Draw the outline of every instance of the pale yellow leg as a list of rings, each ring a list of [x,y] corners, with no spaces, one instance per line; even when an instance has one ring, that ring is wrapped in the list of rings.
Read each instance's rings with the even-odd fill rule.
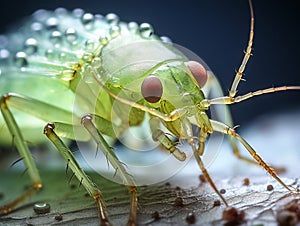
[[[285,184],[278,176],[273,168],[272,168],[267,164],[264,161],[248,143],[232,128],[231,128],[223,123],[217,121],[211,120],[211,123],[213,127],[213,130],[221,133],[226,134],[233,137],[241,142],[242,144],[250,154],[255,161],[261,166],[275,179],[284,187],[288,190],[292,192],[294,192],[297,190],[292,189]]]

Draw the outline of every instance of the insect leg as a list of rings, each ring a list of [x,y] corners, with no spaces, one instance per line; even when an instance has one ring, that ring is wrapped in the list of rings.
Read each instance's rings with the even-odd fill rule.
[[[27,171],[32,181],[33,186],[27,189],[24,194],[12,202],[6,205],[0,207],[0,214],[4,214],[8,213],[12,211],[29,197],[42,188],[42,184],[40,176],[35,163],[27,145],[15,120],[14,117],[9,108],[9,100],[11,95],[7,94],[0,97],[0,106],[1,112],[9,130],[14,139],[14,143],[16,146],[19,153],[27,168]]]
[[[90,114],[89,114],[82,116],[81,122],[82,124],[87,130],[96,143],[97,145],[106,157],[109,162],[118,173],[120,174],[124,184],[129,186],[128,187],[129,191],[131,194],[131,205],[130,214],[128,222],[128,225],[135,225],[136,223],[137,205],[138,200],[137,197],[137,191],[134,180],[131,175],[128,174],[124,166],[119,160],[115,154],[102,135],[96,127],[93,121],[94,117]],[[97,123],[101,123],[100,121],[101,117],[97,116]]]
[[[189,142],[192,147],[194,156],[197,162],[197,163],[201,170],[205,178],[209,183],[213,189],[218,195],[222,200],[227,207],[228,205],[228,204],[226,200],[223,196],[219,191],[211,178],[208,173],[208,172],[205,167],[201,158],[201,156],[204,152],[205,143],[204,145],[205,140],[207,137],[207,132],[203,131],[203,128],[201,128],[200,132],[199,141],[199,145],[198,150],[195,148],[194,143],[192,138]],[[201,139],[202,138],[204,139]]]
[[[206,86],[210,89],[206,91],[210,97],[219,97],[224,95],[221,86],[218,81],[215,75],[210,71],[208,71],[208,80]],[[223,122],[231,127],[233,127],[234,126],[233,121],[229,107],[226,105],[219,105],[215,110],[217,120]],[[241,155],[240,151],[234,138],[230,136],[229,138],[231,147],[235,156],[239,159],[251,164],[253,164],[258,166],[259,165],[257,162],[250,158]]]
[[[152,133],[152,138],[154,141],[158,141],[164,148],[166,150],[170,152],[174,157],[180,161],[184,161],[186,158],[186,154],[178,149],[176,146],[177,143],[173,141],[160,129],[159,130],[159,125],[160,121],[157,117],[153,117],[150,121],[150,126]]]
[[[14,93],[6,93],[2,98],[6,101],[7,105],[11,107],[27,113],[40,119],[46,121],[44,122],[53,121],[59,121],[66,122],[71,124],[74,120],[72,122],[72,116],[73,114],[68,111],[49,104],[38,100]],[[78,117],[77,121],[80,126],[80,119]]]
[[[253,1],[249,0],[249,4],[251,17],[250,28],[249,39],[247,48],[245,52],[244,57],[240,66],[238,70],[232,83],[232,85],[228,95],[231,98],[235,96],[237,92],[237,88],[239,83],[242,79],[243,73],[247,64],[248,61],[251,55],[253,41],[254,33],[254,14],[253,9],[252,2]]]
[[[104,204],[102,200],[102,196],[101,192],[98,188],[85,173],[80,166],[72,153],[68,148],[57,135],[54,131],[55,125],[54,123],[49,123],[45,126],[44,131],[44,133],[55,146],[60,153],[68,163],[68,166],[73,172],[77,178],[87,191],[90,195],[92,197],[96,200],[99,211],[100,224],[103,225],[109,225],[108,218],[106,213]]]
[[[244,95],[233,97],[225,96],[216,98],[209,100],[204,100],[199,104],[207,107],[211,105],[217,105],[215,104],[222,105],[227,105],[236,103],[247,100],[248,99],[257,96],[265,94],[277,92],[281,91],[294,90],[300,90],[300,86],[284,86],[280,87],[276,87],[260,90],[258,90],[254,92],[250,92]],[[257,162],[256,162],[251,159],[241,156],[239,151],[236,147],[238,146],[234,145],[233,146],[234,154],[240,159],[249,163],[257,165]],[[282,172],[283,168],[275,168],[274,167],[275,171]],[[232,125],[230,121],[226,123],[232,126]],[[231,144],[233,144],[232,141]]]
[[[233,137],[239,141],[241,142],[241,143],[255,160],[256,160],[259,165],[261,166],[275,179],[284,187],[291,192],[294,192],[294,190],[293,190],[284,183],[278,176],[273,168],[272,168],[264,162],[264,161],[256,152],[247,142],[247,141],[242,138],[234,129],[228,126],[223,123],[217,121],[211,120],[211,122],[214,131],[220,132],[224,134],[226,134]]]

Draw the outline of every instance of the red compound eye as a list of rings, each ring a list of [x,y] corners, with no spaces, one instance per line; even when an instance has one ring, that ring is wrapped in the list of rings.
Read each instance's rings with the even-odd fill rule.
[[[145,100],[151,103],[155,103],[159,101],[161,99],[163,91],[162,83],[161,82],[156,76],[151,75],[147,77],[146,77],[143,82],[141,86],[141,93]]]
[[[206,84],[207,80],[207,72],[203,65],[195,61],[189,61],[185,63],[188,67],[190,70],[195,79],[200,87],[201,89]]]

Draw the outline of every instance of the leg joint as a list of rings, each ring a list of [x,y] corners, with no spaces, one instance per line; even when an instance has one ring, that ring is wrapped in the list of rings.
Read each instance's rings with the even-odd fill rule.
[[[83,115],[81,119],[81,123],[82,125],[86,124],[87,121],[91,122],[93,119],[93,115],[91,114],[86,114],[84,115]]]
[[[52,132],[53,132],[55,128],[55,124],[51,122],[52,123],[47,123],[45,127],[44,128],[44,134],[47,135]]]

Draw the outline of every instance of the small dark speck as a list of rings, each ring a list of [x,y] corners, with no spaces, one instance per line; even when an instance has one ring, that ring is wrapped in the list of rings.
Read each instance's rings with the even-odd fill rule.
[[[73,191],[76,187],[76,185],[74,184],[70,184],[70,187]]]
[[[159,213],[156,211],[152,213],[151,216],[154,220],[159,220],[160,218]]]
[[[221,189],[220,192],[221,194],[225,194],[226,192],[226,190],[225,189]]]
[[[176,186],[175,190],[180,190],[182,189],[178,186]]]
[[[183,204],[183,200],[182,197],[176,197],[175,202],[175,206],[181,206],[182,208]]]
[[[60,214],[56,214],[58,215],[54,215],[56,216],[54,217],[56,221],[62,221],[63,220],[63,216]]]
[[[220,200],[215,200],[213,204],[213,206],[220,206],[221,204]]]
[[[0,200],[4,198],[4,195],[1,191],[0,194]]]
[[[170,186],[171,185],[170,182],[166,182],[165,184],[166,186]]]
[[[243,185],[248,186],[249,186],[250,182],[249,178],[245,178],[243,182]]]
[[[84,196],[86,197],[90,197],[89,193],[85,193]]]
[[[272,191],[274,189],[272,185],[268,185],[267,187],[267,191]]]
[[[223,217],[222,215],[223,220],[227,222],[227,224],[235,224],[235,225],[240,223],[243,222],[245,216],[245,212],[243,210],[239,211],[239,210],[233,207],[227,207],[223,212]]]
[[[205,176],[201,174],[200,176],[199,174],[199,179],[201,183],[205,183],[206,181],[206,180]]]
[[[279,212],[276,219],[279,225],[282,226],[291,226],[296,225],[298,220],[297,217],[296,213],[284,210],[284,211]]]
[[[196,217],[194,213],[188,213],[188,214],[186,218],[186,222],[190,224],[194,224],[196,221]]]

